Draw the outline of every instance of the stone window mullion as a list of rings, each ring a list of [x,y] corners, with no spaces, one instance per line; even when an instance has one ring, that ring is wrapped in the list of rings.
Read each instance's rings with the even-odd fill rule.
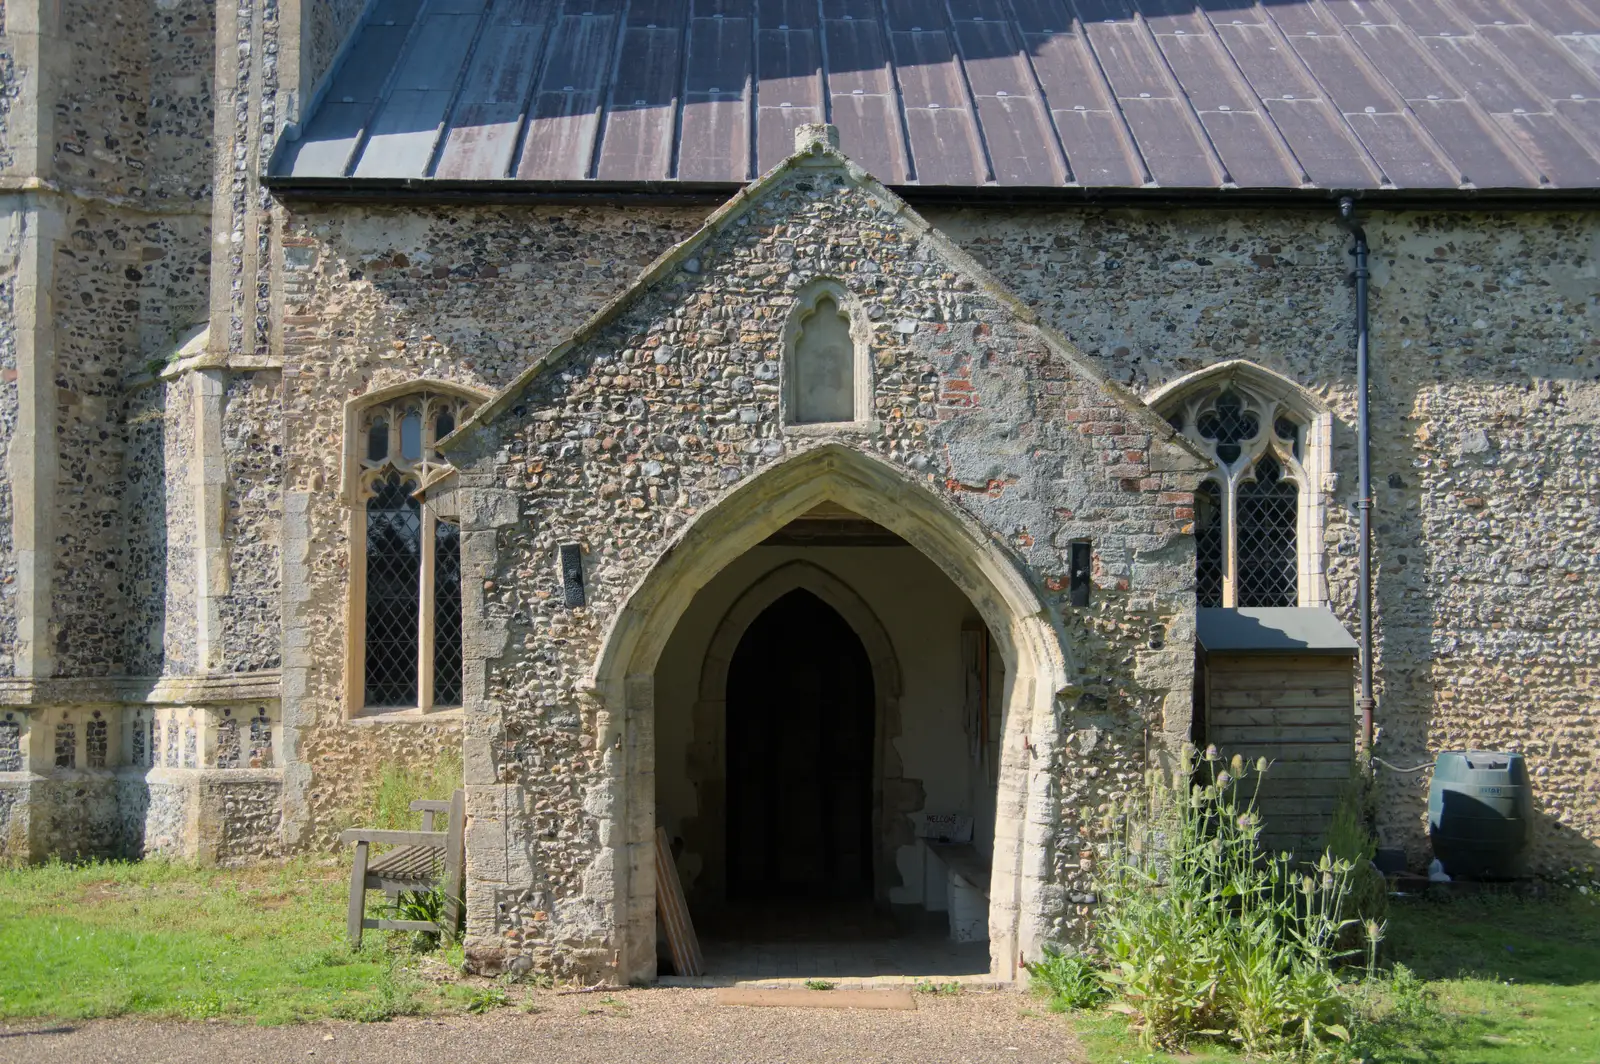
[[[435,574],[436,530],[432,504],[424,503],[421,509],[421,559],[419,579],[418,654],[418,708],[425,713],[434,706],[435,607]]]
[[[1237,531],[1237,497],[1238,477],[1231,475],[1223,466],[1222,487],[1222,603],[1225,608],[1237,607],[1238,568]]]

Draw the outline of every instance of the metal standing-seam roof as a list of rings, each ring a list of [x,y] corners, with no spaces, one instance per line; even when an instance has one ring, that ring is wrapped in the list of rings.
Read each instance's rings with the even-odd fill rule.
[[[508,182],[632,186],[744,184],[790,153],[796,125],[827,121],[839,127],[842,150],[889,186],[1164,189],[1591,189],[1600,187],[1600,0],[626,0],[375,0],[299,133],[279,146],[270,177],[279,187]]]

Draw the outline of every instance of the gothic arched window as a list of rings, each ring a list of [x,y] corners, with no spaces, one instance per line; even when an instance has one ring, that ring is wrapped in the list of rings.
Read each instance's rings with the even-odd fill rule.
[[[435,449],[438,441],[452,432],[482,400],[475,397],[424,388],[362,406],[351,428],[357,521],[354,540],[351,624],[360,626],[359,639],[351,632],[352,703],[370,709],[430,709],[461,704],[462,688],[460,531],[457,522],[438,514],[415,495],[425,482],[448,465]]]
[[[844,290],[831,282],[819,282],[799,297],[787,332],[784,374],[785,421],[792,425],[853,423],[864,419],[866,373]]]
[[[1318,605],[1326,601],[1321,545],[1331,417],[1291,382],[1246,363],[1228,363],[1181,380],[1151,396],[1151,403],[1182,435],[1213,460],[1214,470],[1197,489],[1195,501],[1196,591],[1199,606],[1248,607]]]

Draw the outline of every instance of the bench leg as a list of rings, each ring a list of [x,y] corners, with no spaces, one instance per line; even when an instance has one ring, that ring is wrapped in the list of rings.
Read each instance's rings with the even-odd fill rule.
[[[363,841],[357,843],[353,862],[348,905],[348,936],[352,950],[360,948],[362,939],[366,885],[369,844]]]
[[[442,909],[443,925],[441,929],[445,941],[457,941],[462,906],[464,901],[464,830],[465,822],[464,791],[458,789],[452,794],[446,842],[444,886],[444,901]]]

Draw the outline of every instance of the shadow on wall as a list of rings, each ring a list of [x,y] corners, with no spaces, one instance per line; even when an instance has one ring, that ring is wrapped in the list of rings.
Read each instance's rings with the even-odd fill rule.
[[[1378,507],[1380,671],[1385,689],[1377,710],[1384,729],[1378,755],[1400,767],[1428,763],[1442,750],[1467,749],[1519,752],[1527,759],[1535,808],[1529,869],[1548,875],[1594,862],[1596,769],[1588,676],[1594,659],[1578,632],[1592,629],[1599,611],[1593,593],[1592,512],[1586,465],[1596,448],[1593,417],[1577,390],[1513,366],[1500,382],[1443,379],[1400,390],[1393,379],[1374,391],[1375,425],[1392,426],[1375,458]],[[1387,846],[1405,846],[1414,867],[1429,860],[1424,819],[1431,773],[1388,774],[1380,790]]]
[[[1430,381],[1403,386],[1393,378],[1374,381],[1368,397],[1371,409],[1373,488],[1372,531],[1375,755],[1399,766],[1431,762],[1436,752],[1430,745],[1436,707],[1433,636],[1437,610],[1429,577],[1430,553],[1440,545],[1426,545],[1419,486],[1410,479],[1420,453],[1411,420]],[[1381,770],[1377,779],[1379,846],[1406,849],[1408,867],[1421,871],[1433,857],[1427,838],[1428,772],[1404,774]],[[1336,422],[1336,468],[1349,471],[1341,477],[1341,495],[1349,529],[1338,546],[1341,565],[1355,579],[1359,548],[1356,425],[1342,421]],[[1360,589],[1352,578],[1347,601],[1340,603],[1340,613],[1358,625]]]
[[[128,435],[127,488],[123,503],[123,518],[128,552],[126,589],[130,615],[122,639],[126,675],[159,676],[164,672],[167,619],[168,563],[169,557],[166,435],[170,386],[155,385],[130,398],[127,420]]]

